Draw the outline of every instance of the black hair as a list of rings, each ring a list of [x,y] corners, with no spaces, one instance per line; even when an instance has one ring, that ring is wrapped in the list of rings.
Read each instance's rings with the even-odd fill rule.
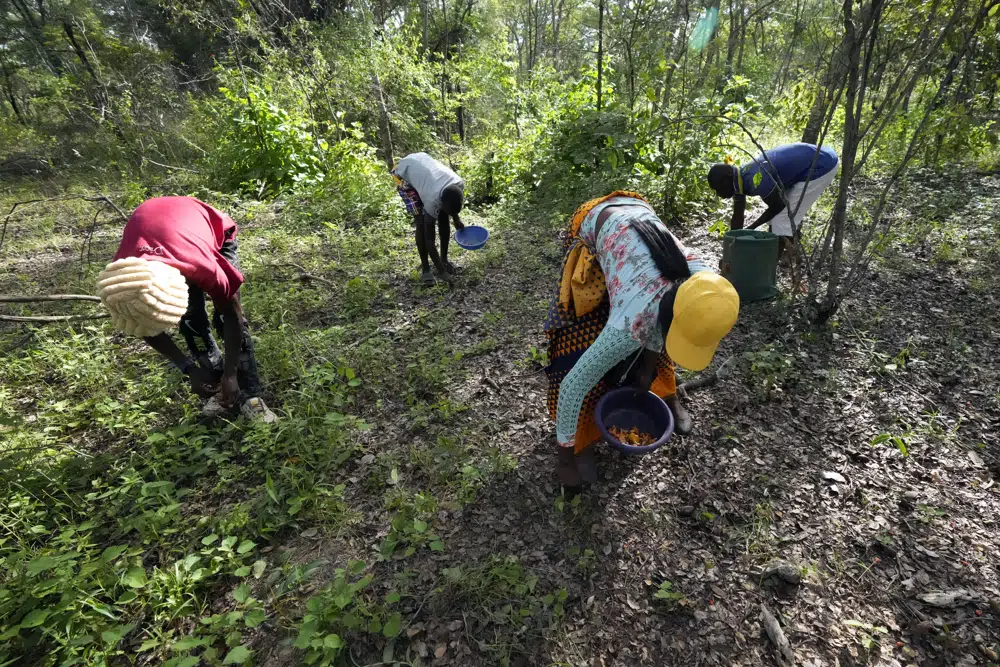
[[[712,166],[709,171],[707,177],[708,182],[716,193],[725,198],[731,197],[734,193],[733,178],[733,173],[734,167],[724,163],[717,163]]]
[[[675,283],[661,301],[659,306],[658,323],[662,332],[666,334],[672,322],[674,301],[676,294],[676,285],[691,275],[685,256],[671,235],[666,231],[643,218],[633,218],[630,226],[639,234],[649,251],[662,277]]]
[[[441,193],[440,209],[438,219],[442,223],[447,224],[449,215],[457,222],[460,222],[459,214],[464,206],[464,194],[462,188],[457,184],[453,184],[444,188]]]

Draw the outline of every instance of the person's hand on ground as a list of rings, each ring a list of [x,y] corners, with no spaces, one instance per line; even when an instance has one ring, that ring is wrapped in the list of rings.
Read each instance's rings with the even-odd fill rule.
[[[216,394],[219,390],[219,386],[212,374],[206,371],[199,366],[195,365],[189,372],[189,376],[192,392],[202,398],[209,398]]]
[[[236,404],[240,391],[236,375],[223,375],[221,382],[221,393],[219,397],[219,401],[223,407],[230,409]]]

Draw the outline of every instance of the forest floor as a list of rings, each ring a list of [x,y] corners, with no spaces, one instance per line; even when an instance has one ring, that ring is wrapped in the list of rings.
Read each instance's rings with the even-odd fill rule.
[[[108,606],[118,625],[102,649],[111,663],[150,664],[180,658],[282,665],[333,660],[356,665],[575,665],[773,664],[777,658],[760,620],[762,605],[777,617],[799,665],[991,664],[1000,652],[1000,363],[1000,283],[996,271],[1000,180],[995,175],[956,186],[930,176],[909,183],[897,213],[926,220],[922,233],[889,251],[830,325],[818,329],[801,322],[790,299],[746,305],[715,360],[732,358],[722,381],[687,397],[697,428],[646,457],[626,457],[600,445],[600,483],[573,500],[561,496],[554,472],[553,427],[545,409],[543,320],[559,273],[564,215],[473,209],[467,221],[483,220],[494,236],[481,253],[452,252],[463,272],[453,289],[419,287],[409,227],[400,215],[363,229],[317,225],[324,213],[308,202],[242,209],[241,258],[248,281],[243,296],[277,425],[204,421],[177,377],[134,340],[111,334],[107,323],[0,331],[0,453],[5,454],[2,561],[11,570],[0,603],[1,631],[15,627],[9,655],[34,665],[41,647],[84,655],[90,645],[33,644],[23,609],[44,604],[63,620],[111,623],[55,604],[31,572],[46,568]],[[72,203],[79,229],[60,223],[59,203],[16,219],[1,258],[0,293],[85,291],[117,240],[111,230],[96,234],[89,267],[79,241],[94,209]],[[114,545],[126,547],[105,561],[118,582],[88,583],[77,562]],[[708,257],[718,258],[721,244],[698,223],[679,233]],[[226,562],[191,581],[192,562]],[[22,602],[12,611],[9,590]]]

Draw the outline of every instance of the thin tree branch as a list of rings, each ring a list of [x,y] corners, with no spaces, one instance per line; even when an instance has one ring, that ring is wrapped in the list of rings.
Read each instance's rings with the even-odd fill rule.
[[[70,301],[74,300],[85,301],[100,302],[100,298],[96,296],[77,294],[52,294],[50,295],[0,295],[0,303],[26,303],[39,302],[62,301]]]
[[[107,195],[84,195],[74,194],[48,198],[42,198],[15,202],[10,209],[4,218],[3,223],[2,230],[0,230],[0,250],[2,250],[6,236],[8,225],[10,219],[19,207],[40,203],[46,203],[79,199],[90,202],[102,202],[115,210],[123,222],[127,222],[128,217]]]
[[[26,323],[41,323],[64,322],[105,319],[111,316],[106,313],[94,315],[71,315],[49,316],[22,316],[0,315],[0,321]]]

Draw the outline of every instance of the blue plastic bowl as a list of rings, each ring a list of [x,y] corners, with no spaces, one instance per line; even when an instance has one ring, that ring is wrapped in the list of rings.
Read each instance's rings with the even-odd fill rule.
[[[454,234],[454,238],[457,244],[464,249],[469,250],[477,250],[483,247],[489,238],[490,234],[486,228],[476,225],[466,225],[463,229],[457,230]]]
[[[595,419],[599,429],[605,441],[614,448],[628,454],[644,454],[656,450],[669,440],[674,430],[674,418],[669,408],[661,398],[650,392],[643,392],[627,387],[610,391],[601,398],[596,408]],[[608,431],[613,426],[627,431],[634,427],[641,432],[651,434],[662,434],[657,441],[645,446],[638,446],[622,443]]]

